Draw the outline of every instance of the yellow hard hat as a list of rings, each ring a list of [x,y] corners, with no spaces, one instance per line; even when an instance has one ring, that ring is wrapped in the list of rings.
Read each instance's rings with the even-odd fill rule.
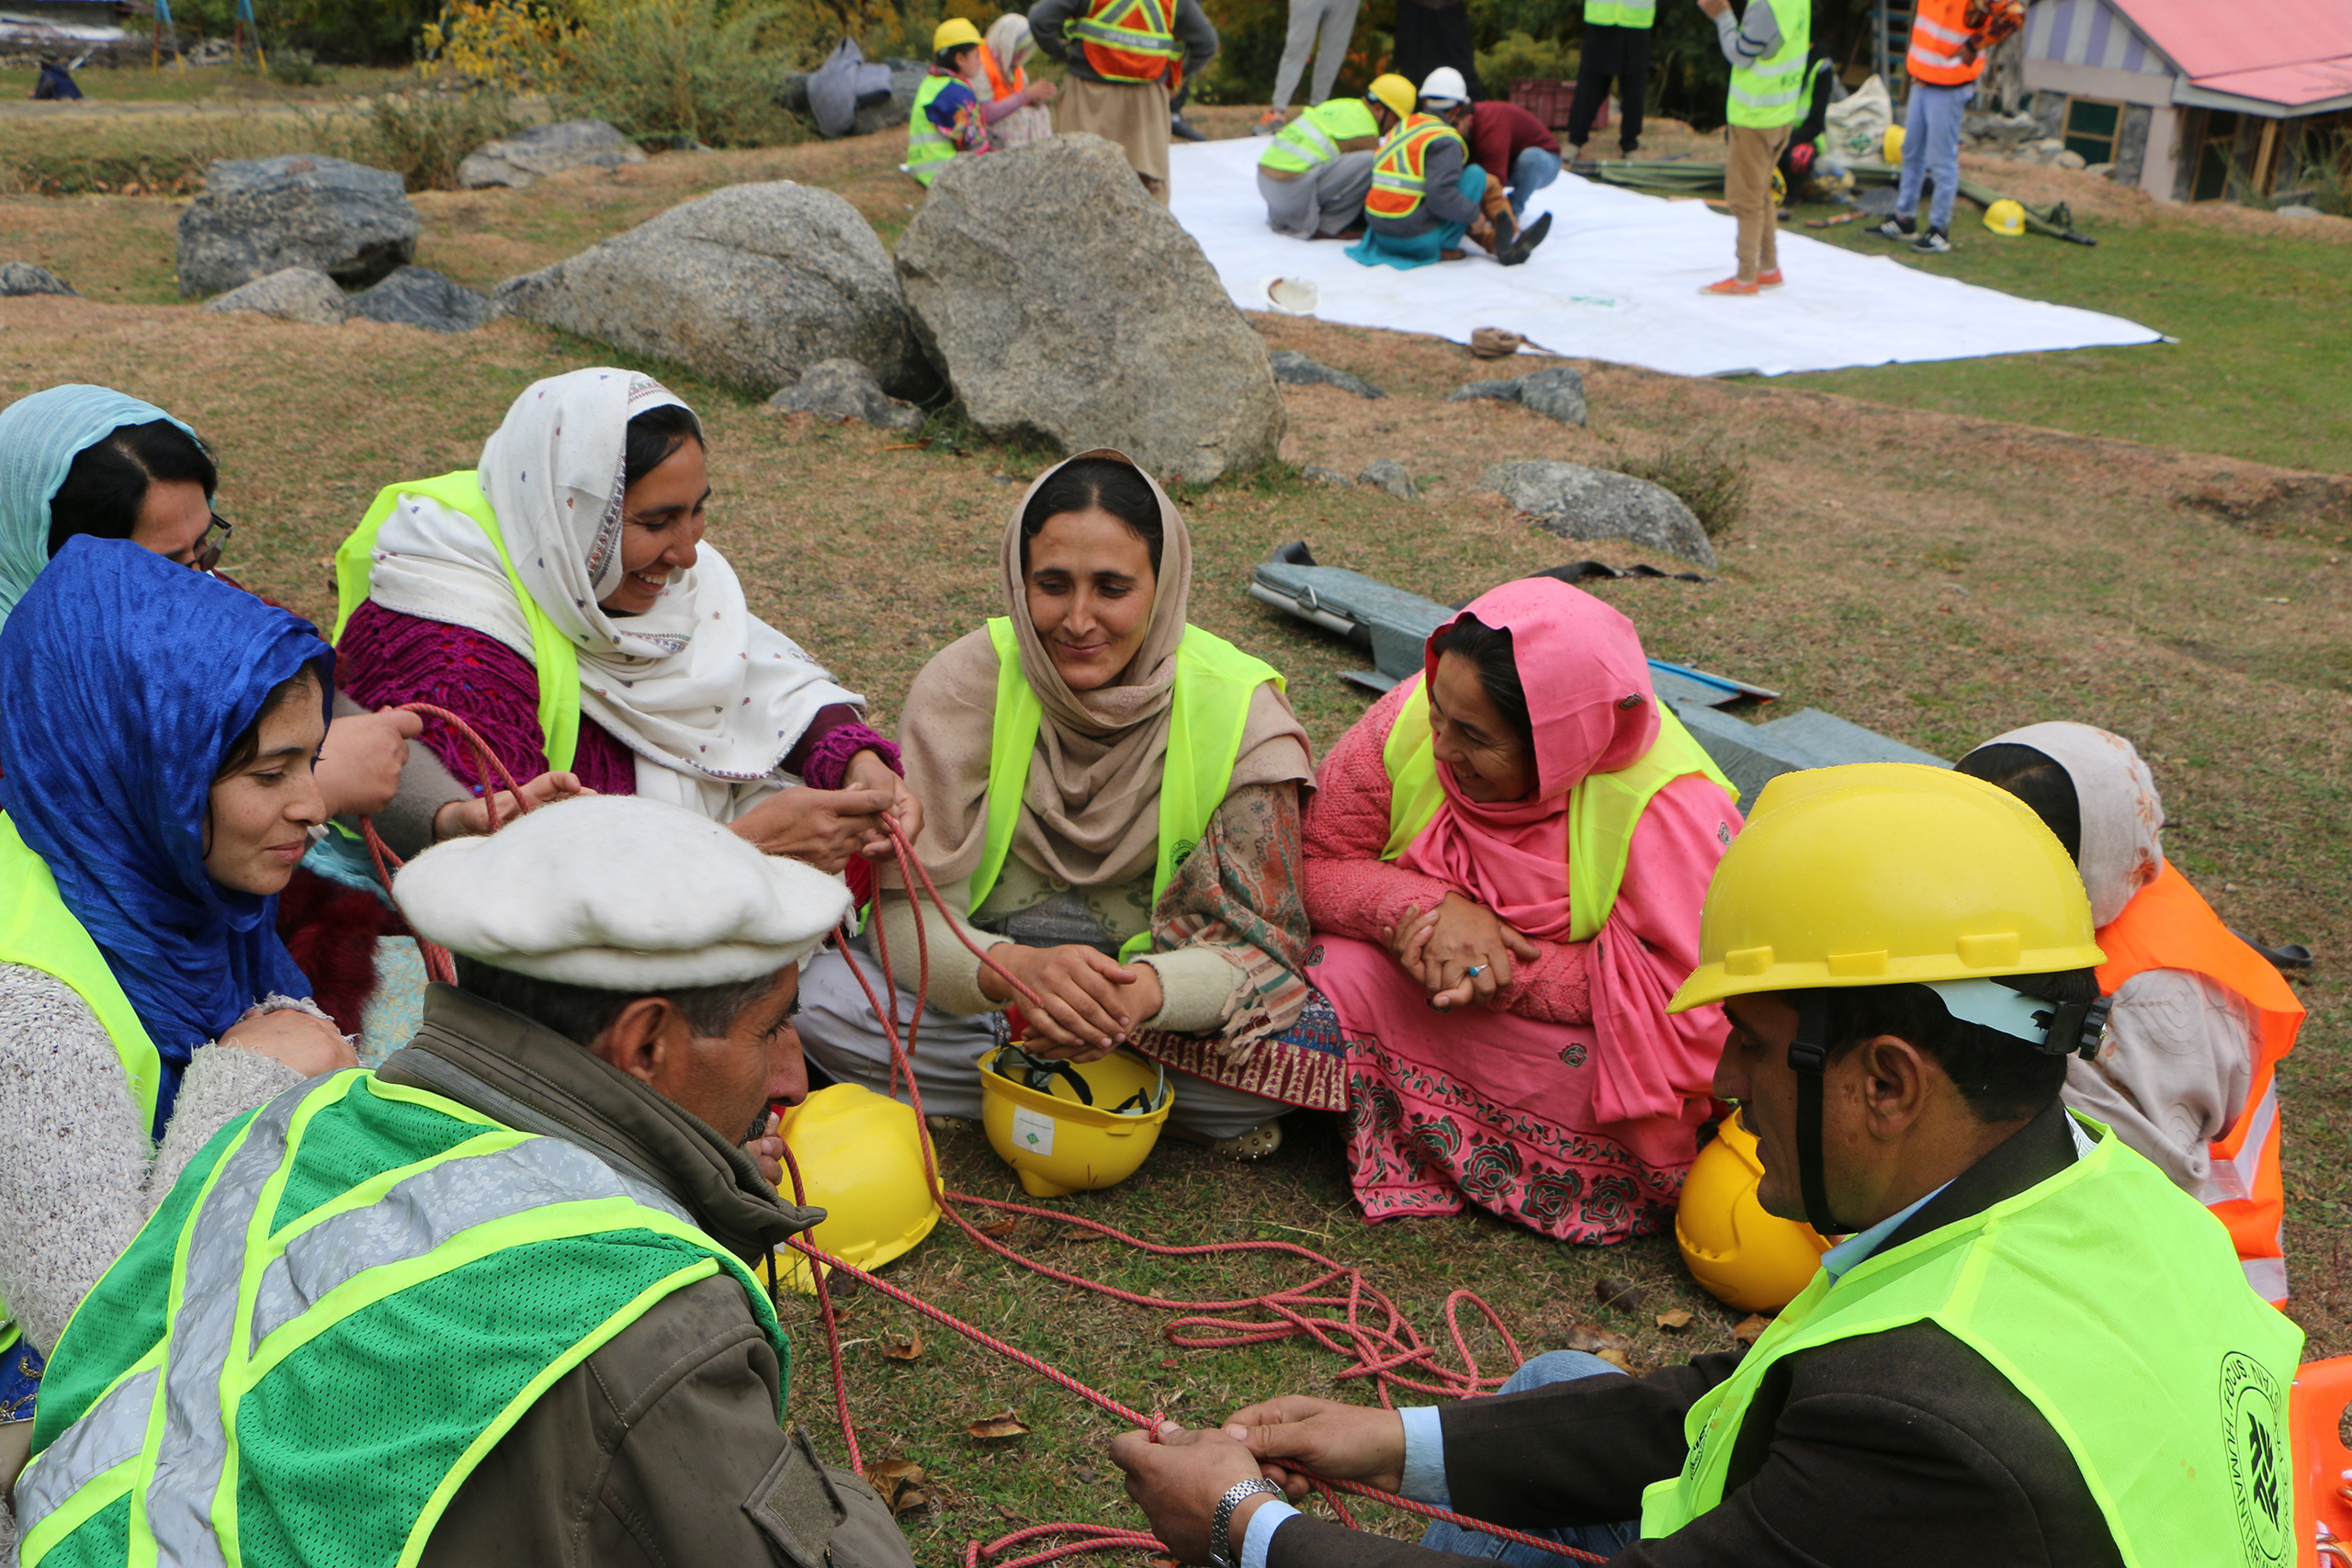
[[[1890,164],[1901,163],[1905,136],[1905,129],[1898,125],[1890,125],[1883,135],[1883,160]]]
[[[992,1050],[980,1063],[984,1127],[992,1146],[1017,1172],[1027,1193],[1049,1198],[1113,1186],[1136,1171],[1154,1146],[1172,1104],[1172,1092],[1159,1066],[1125,1050],[1088,1064],[1040,1063],[1014,1044]]]
[[[1411,82],[1400,74],[1389,73],[1375,77],[1369,85],[1365,95],[1385,107],[1401,120],[1410,117],[1416,105],[1418,95]]]
[[[1804,1223],[1779,1218],[1761,1210],[1756,1195],[1763,1171],[1756,1139],[1736,1111],[1720,1126],[1716,1138],[1700,1152],[1686,1179],[1679,1202],[1675,1227],[1678,1245],[1694,1280],[1730,1306],[1750,1313],[1777,1312],[1802,1292],[1832,1243]]]
[[[952,17],[938,25],[933,34],[933,51],[934,56],[952,48],[980,44],[983,38],[973,22],[967,18]]]
[[[2012,237],[2021,236],[2025,231],[2025,214],[2022,206],[2015,199],[2002,198],[1992,203],[1983,216],[1984,227],[1997,233]]]
[[[1804,988],[1882,986],[2065,972],[2103,963],[2081,876],[2062,844],[2025,803],[1998,787],[1944,768],[1905,763],[1864,763],[1782,774],[1767,784],[1745,829],[1720,861],[1706,894],[1701,933],[1701,963],[1669,1004],[1675,1012],[1746,994]]]
[[[826,1210],[828,1218],[807,1235],[812,1246],[868,1270],[908,1252],[929,1234],[941,1216],[925,1177],[922,1128],[910,1106],[852,1083],[822,1088],[780,1114],[779,1133],[794,1155],[808,1204]],[[790,1249],[779,1249],[777,1257],[789,1284],[806,1293],[813,1290],[806,1258]],[[784,1195],[791,1196],[788,1172]]]

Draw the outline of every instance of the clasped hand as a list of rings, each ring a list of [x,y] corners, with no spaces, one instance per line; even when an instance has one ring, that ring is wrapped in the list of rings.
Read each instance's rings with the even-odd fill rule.
[[[1429,991],[1431,1007],[1442,1011],[1473,1001],[1490,1008],[1501,1006],[1500,992],[1513,981],[1513,961],[1533,963],[1543,955],[1541,948],[1479,903],[1451,892],[1428,912],[1409,905],[1385,935],[1389,951],[1407,973]]]
[[[1284,1396],[1237,1411],[1218,1427],[1187,1430],[1168,1423],[1156,1433],[1128,1432],[1111,1441],[1109,1457],[1125,1472],[1125,1491],[1148,1517],[1154,1531],[1182,1562],[1206,1562],[1210,1523],[1218,1499],[1237,1483],[1261,1476],[1276,1483],[1294,1503],[1309,1489],[1304,1472],[1357,1481],[1394,1493],[1401,1484],[1405,1455],[1403,1423],[1396,1411],[1301,1396]],[[1238,1508],[1228,1527],[1228,1543],[1238,1551],[1258,1501],[1250,1498]]]
[[[999,975],[983,967],[978,984],[984,995],[1000,1003],[1020,1000],[1027,1025],[1026,1048],[1036,1056],[1081,1064],[1107,1055],[1160,1010],[1164,998],[1156,969],[1147,964],[1123,964],[1092,948],[1079,944],[1034,949],[1005,942],[990,948],[989,957],[1038,998],[1035,1005],[1022,998]]]

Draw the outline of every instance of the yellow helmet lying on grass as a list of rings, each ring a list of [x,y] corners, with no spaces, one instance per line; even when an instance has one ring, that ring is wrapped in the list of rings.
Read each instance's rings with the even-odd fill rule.
[[[1992,203],[1984,214],[1983,222],[1987,229],[2003,235],[2012,237],[2021,236],[2025,231],[2025,214],[2022,206],[2015,199],[2002,198]]]
[[[808,1204],[827,1210],[828,1218],[808,1234],[811,1245],[860,1268],[872,1269],[909,1251],[928,1235],[941,1215],[925,1177],[922,1126],[910,1106],[856,1085],[838,1084],[817,1090],[781,1113],[779,1130],[799,1170]],[[779,1272],[796,1290],[813,1292],[808,1263],[797,1252],[778,1249]],[[782,1185],[785,1198],[792,1197],[789,1170]]]
[[[1901,162],[1906,134],[1905,127],[1898,125],[1890,125],[1883,135],[1883,161],[1889,164],[1897,164]]]
[[[984,1127],[992,1147],[1016,1170],[1027,1193],[1048,1198],[1115,1185],[1136,1170],[1153,1148],[1173,1100],[1163,1067],[1125,1050],[1084,1065],[1044,1061],[1030,1055],[1017,1043],[992,1050],[980,1063]]]
[[[1674,1225],[1679,1247],[1694,1279],[1718,1299],[1741,1311],[1770,1314],[1786,1305],[1806,1285],[1831,1242],[1802,1222],[1779,1218],[1763,1211],[1755,1196],[1763,1172],[1756,1139],[1736,1112],[1722,1124],[1714,1140],[1701,1150],[1684,1182]]]

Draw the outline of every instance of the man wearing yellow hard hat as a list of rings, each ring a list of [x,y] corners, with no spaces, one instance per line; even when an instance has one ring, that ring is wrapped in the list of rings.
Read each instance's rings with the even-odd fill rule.
[[[2058,1101],[2070,1056],[2097,1047],[2105,1021],[2089,904],[2067,852],[2022,802],[1976,780],[1923,765],[1869,764],[1784,775],[1769,784],[1710,885],[1699,965],[1672,1005],[1722,1004],[1732,1024],[1714,1082],[1756,1132],[1764,1209],[1848,1238],[1824,1255],[1811,1282],[1754,1346],[1634,1379],[1566,1352],[1531,1361],[1498,1397],[1400,1413],[1294,1396],[1238,1410],[1221,1428],[1121,1438],[1112,1450],[1159,1533],[1181,1559],[1261,1568],[1502,1560],[1553,1568],[1557,1556],[1439,1524],[1416,1550],[1294,1513],[1280,1493],[1305,1491],[1291,1467],[1356,1479],[1595,1552],[1623,1568],[1690,1564],[2133,1565],[2137,1568],[2279,1568],[2297,1560],[2286,1410],[2302,1335],[2247,1287],[2224,1228],[2144,1158]]]
[[[1363,97],[1340,96],[1317,104],[1277,130],[1259,162],[1256,182],[1267,207],[1269,226],[1280,234],[1301,239],[1351,237],[1359,232],[1380,140],[1414,111],[1415,87],[1402,76],[1387,73],[1374,79]]]
[[[927,188],[947,163],[959,154],[976,154],[992,150],[989,126],[1018,109],[1051,100],[1057,92],[1054,83],[1041,79],[1005,96],[982,101],[976,85],[986,79],[985,43],[974,22],[952,17],[934,28],[933,65],[920,84],[910,113],[908,154],[904,169]]]

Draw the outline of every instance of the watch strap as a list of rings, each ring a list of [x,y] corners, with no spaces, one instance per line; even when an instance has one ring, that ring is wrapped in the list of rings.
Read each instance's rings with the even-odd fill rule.
[[[1229,1527],[1233,1513],[1241,1502],[1253,1495],[1280,1495],[1281,1489],[1262,1476],[1237,1483],[1223,1494],[1215,1508],[1209,1533],[1210,1556],[1215,1568],[1238,1568],[1238,1554],[1233,1551],[1229,1539]]]

